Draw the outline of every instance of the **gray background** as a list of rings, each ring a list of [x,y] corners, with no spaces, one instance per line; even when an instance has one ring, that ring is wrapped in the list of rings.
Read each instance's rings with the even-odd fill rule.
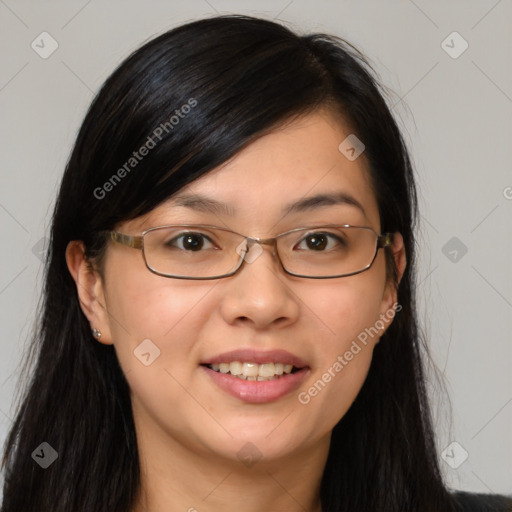
[[[298,0],[268,1],[191,0],[174,2],[110,1],[70,1],[36,2],[0,0],[1,75],[0,82],[1,169],[0,214],[2,244],[0,287],[1,335],[0,442],[4,440],[13,416],[12,395],[18,387],[18,365],[31,330],[41,282],[42,264],[39,258],[58,184],[79,126],[93,95],[118,63],[143,42],[182,22],[219,13],[237,12],[281,20],[301,31],[326,31],[346,38],[367,53],[383,80],[394,92],[389,100],[408,141],[417,171],[422,214],[419,235],[419,298],[423,328],[431,347],[432,357],[443,376],[447,391],[433,382],[431,388],[439,453],[455,441],[441,459],[442,468],[451,487],[474,491],[512,493],[512,343],[511,228],[512,190],[511,159],[512,97],[512,4],[511,0],[453,1],[315,1]],[[46,31],[59,43],[56,51],[45,60],[30,47],[33,41],[48,50],[51,42],[40,33]],[[470,45],[462,55],[463,43],[454,30]]]

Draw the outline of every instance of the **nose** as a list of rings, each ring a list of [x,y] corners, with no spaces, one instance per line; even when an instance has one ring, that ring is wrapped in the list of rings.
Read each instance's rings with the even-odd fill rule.
[[[252,244],[238,273],[226,279],[224,292],[221,304],[221,313],[225,321],[231,325],[237,324],[250,326],[255,329],[264,329],[272,326],[281,328],[291,325],[296,322],[299,316],[300,305],[297,295],[293,292],[291,280],[282,270],[275,253],[275,248],[258,244]]]

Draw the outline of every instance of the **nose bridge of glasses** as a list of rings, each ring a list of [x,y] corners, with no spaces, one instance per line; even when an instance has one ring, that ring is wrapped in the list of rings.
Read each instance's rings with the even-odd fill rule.
[[[279,237],[267,238],[263,238],[247,237],[246,239],[248,242],[248,249],[250,250],[252,246],[256,246],[260,249],[254,248],[257,249],[253,252],[260,254],[263,252],[265,246],[271,247],[271,252],[273,256],[276,256],[278,252],[278,244],[277,244]]]
[[[253,244],[265,245],[272,246],[276,246],[277,238],[278,237],[268,238],[264,238],[246,237],[249,246]]]
[[[237,246],[236,251],[239,256],[247,263],[251,263],[254,261],[263,253],[265,245],[272,247],[272,254],[274,257],[277,253],[276,246],[276,238],[269,238],[263,239],[254,237],[244,236],[243,241]]]

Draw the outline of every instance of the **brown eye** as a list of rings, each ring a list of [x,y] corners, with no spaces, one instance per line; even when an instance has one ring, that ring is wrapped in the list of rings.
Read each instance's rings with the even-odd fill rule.
[[[204,245],[204,241],[203,237],[196,235],[194,235],[190,234],[192,235],[187,235],[183,236],[182,243],[184,248],[188,250],[194,250],[192,251],[200,250]]]
[[[337,236],[331,233],[316,232],[318,233],[310,233],[305,237],[297,244],[296,249],[301,250],[320,252],[333,249],[343,245],[343,241]]]
[[[309,249],[316,250],[321,250],[325,249],[328,243],[327,236],[326,236],[322,234],[315,234],[307,237],[306,238],[306,244]]]
[[[207,249],[213,247],[207,236],[197,233],[184,233],[174,238],[165,244],[170,247],[175,247],[182,250],[187,251],[191,251],[196,252],[206,248]]]

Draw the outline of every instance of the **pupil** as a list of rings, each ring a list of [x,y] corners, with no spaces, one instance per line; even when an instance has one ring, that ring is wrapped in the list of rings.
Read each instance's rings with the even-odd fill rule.
[[[328,238],[323,235],[310,235],[312,236],[308,237],[307,242],[308,248],[313,249],[323,249],[326,247],[327,243],[327,239]]]
[[[201,237],[194,235],[186,235],[183,240],[183,244],[186,249],[190,249],[195,250],[201,249],[204,244],[203,240]]]

